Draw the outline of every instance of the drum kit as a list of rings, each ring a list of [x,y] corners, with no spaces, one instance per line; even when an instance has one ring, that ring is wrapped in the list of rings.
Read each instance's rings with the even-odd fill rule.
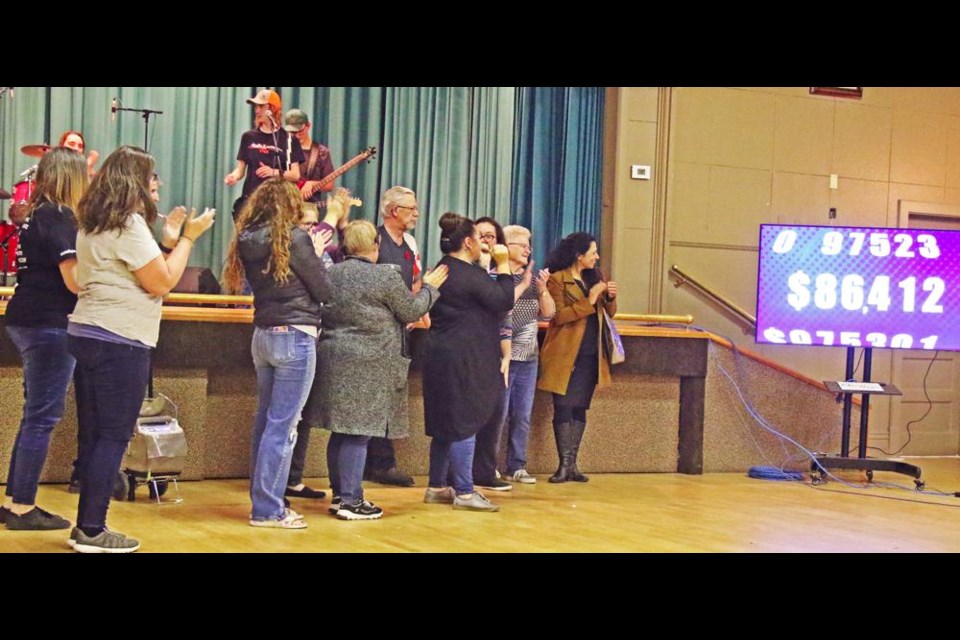
[[[9,221],[0,221],[0,271],[3,286],[7,286],[15,280],[17,268],[15,255],[17,247],[19,227],[27,216],[27,204],[35,186],[36,164],[19,174],[19,181],[14,184],[11,192],[0,188],[0,200],[11,200],[9,211]],[[21,147],[21,152],[29,157],[40,158],[53,147],[45,144],[29,145]]]

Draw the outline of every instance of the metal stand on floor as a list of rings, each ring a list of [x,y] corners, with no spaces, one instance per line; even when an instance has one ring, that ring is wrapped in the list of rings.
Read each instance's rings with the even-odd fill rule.
[[[921,468],[901,461],[868,458],[866,454],[870,395],[902,395],[901,391],[891,384],[870,381],[872,362],[872,348],[864,348],[864,367],[863,380],[858,382],[853,380],[855,347],[848,347],[846,362],[846,379],[842,381],[823,381],[830,391],[843,394],[843,403],[841,445],[840,456],[831,456],[819,455],[811,464],[812,483],[816,486],[825,482],[824,469],[865,470],[868,481],[872,481],[874,471],[887,471],[912,476],[918,492],[925,488],[925,484],[921,479]],[[862,398],[857,458],[850,457],[850,447],[852,399],[858,393]]]

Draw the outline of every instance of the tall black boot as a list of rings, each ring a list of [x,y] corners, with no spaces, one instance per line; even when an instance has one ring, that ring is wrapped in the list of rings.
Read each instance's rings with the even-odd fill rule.
[[[559,460],[559,467],[555,474],[549,478],[549,482],[554,483],[562,483],[568,481],[570,478],[571,467],[574,456],[572,449],[572,422],[563,422],[553,424]]]
[[[589,482],[588,476],[580,473],[577,467],[577,457],[586,424],[583,422],[575,420],[571,422],[571,457],[567,479],[571,481],[582,482]]]

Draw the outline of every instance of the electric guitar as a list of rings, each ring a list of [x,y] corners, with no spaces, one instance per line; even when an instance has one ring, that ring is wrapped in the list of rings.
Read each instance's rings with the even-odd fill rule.
[[[376,146],[373,146],[366,149],[320,180],[315,187],[311,196],[324,187],[330,184],[342,175],[358,164],[375,156],[377,152]],[[297,188],[301,188],[308,180],[302,180],[297,183]]]

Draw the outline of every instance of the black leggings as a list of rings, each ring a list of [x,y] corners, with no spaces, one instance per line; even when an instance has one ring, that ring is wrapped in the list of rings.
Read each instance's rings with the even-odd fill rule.
[[[557,404],[556,398],[561,396],[554,395],[554,404],[553,425],[574,421],[586,423],[586,417],[587,407],[579,406],[566,406]]]

